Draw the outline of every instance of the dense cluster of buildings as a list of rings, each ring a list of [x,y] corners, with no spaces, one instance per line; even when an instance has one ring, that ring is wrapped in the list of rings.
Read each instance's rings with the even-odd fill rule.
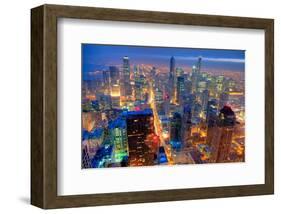
[[[194,66],[189,71],[177,66],[176,57],[171,57],[168,67],[168,72],[147,64],[131,65],[129,57],[124,55],[122,66],[110,66],[106,69],[99,72],[99,76],[92,80],[83,80],[82,97],[82,168],[94,168],[126,166],[144,166],[161,165],[238,162],[244,161],[244,151],[245,145],[244,124],[244,78],[228,75],[228,71],[220,75],[202,70],[202,60],[200,56]]]

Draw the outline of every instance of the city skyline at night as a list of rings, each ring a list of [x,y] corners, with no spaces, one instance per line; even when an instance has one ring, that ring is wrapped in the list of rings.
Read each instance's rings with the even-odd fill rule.
[[[241,50],[232,50],[210,49],[181,48],[159,47],[133,46],[111,45],[87,44],[82,44],[82,53],[83,57],[82,66],[83,77],[85,78],[88,76],[87,73],[102,69],[111,65],[121,66],[123,64],[120,60],[124,56],[130,56],[132,64],[150,64],[159,67],[165,67],[169,61],[170,57],[172,56],[176,57],[178,66],[191,68],[194,64],[199,56],[204,59],[204,70],[224,70],[236,72],[244,72],[245,58],[245,51]]]
[[[82,168],[97,168],[166,165],[244,162],[245,138],[245,79],[245,50],[229,50],[159,47],[112,45],[82,44],[82,137]]]

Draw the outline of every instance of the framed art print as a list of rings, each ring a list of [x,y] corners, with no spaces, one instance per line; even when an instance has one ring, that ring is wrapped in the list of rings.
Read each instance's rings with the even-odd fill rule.
[[[273,194],[274,190],[274,107],[273,64],[274,60],[273,23],[271,19],[201,15],[113,9],[51,5],[44,5],[31,10],[31,64],[32,110],[31,114],[32,130],[31,155],[31,204],[43,208],[57,208],[197,199]]]

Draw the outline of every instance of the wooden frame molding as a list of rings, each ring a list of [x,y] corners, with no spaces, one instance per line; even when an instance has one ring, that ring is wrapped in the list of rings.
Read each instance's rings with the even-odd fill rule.
[[[169,201],[195,199],[228,197],[241,196],[261,195],[274,193],[274,72],[274,20],[270,19],[203,15],[176,13],[158,12],[101,8],[49,5],[43,5],[31,10],[31,204],[43,208],[57,208],[135,203]],[[57,22],[58,18],[64,18],[87,19],[121,21],[154,23],[188,25],[225,27],[240,28],[261,29],[265,30],[265,184],[237,186],[201,188],[149,191],[97,194],[62,196],[57,196],[57,75]]]

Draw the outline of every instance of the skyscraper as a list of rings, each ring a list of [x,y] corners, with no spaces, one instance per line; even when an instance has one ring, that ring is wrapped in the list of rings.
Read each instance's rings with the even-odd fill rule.
[[[130,96],[132,93],[132,91],[130,83],[130,67],[129,58],[128,56],[124,56],[123,59],[123,94],[124,92],[123,96]]]
[[[218,104],[216,99],[211,99],[213,100],[208,101],[207,106],[206,117],[207,127],[209,128],[214,127],[216,126],[217,118],[218,108]]]
[[[114,155],[113,155],[115,162],[121,162],[128,157],[128,146],[127,131],[126,122],[125,120],[121,118],[118,118],[110,123],[109,122],[109,127],[110,139],[114,146]]]
[[[129,160],[130,166],[140,166],[153,165],[153,159],[154,161],[153,154],[151,157],[151,152],[148,145],[145,142],[146,138],[151,134],[154,134],[153,113],[151,109],[145,109],[147,110],[139,111],[131,111],[123,114],[126,118],[129,153]]]
[[[189,139],[191,136],[192,118],[192,113],[191,106],[189,105],[185,105],[184,107],[183,114],[182,127],[183,125],[182,138],[185,143],[187,143]]]
[[[125,81],[128,81],[130,78],[130,67],[129,58],[128,56],[124,56],[123,59],[123,73]]]
[[[207,111],[207,107],[209,99],[209,90],[206,89],[202,92],[201,97],[201,103],[203,111],[205,112]]]
[[[170,64],[169,79],[169,89],[170,87],[169,93],[170,99],[173,100],[175,99],[175,75],[176,77],[175,72],[175,58],[172,56],[170,59]]]
[[[172,56],[170,59],[170,71],[169,76],[172,77],[170,76],[174,77],[175,73],[175,58]]]
[[[229,106],[224,106],[220,111],[217,122],[217,126],[214,130],[213,137],[210,139],[209,144],[211,148],[211,155],[210,162],[216,162],[218,163],[227,162],[229,154],[232,141],[232,136],[234,131],[235,123],[236,123],[235,114]]]
[[[198,91],[198,82],[200,81],[199,77],[200,79],[201,65],[202,59],[203,58],[199,57],[197,63],[197,64],[192,67],[192,73],[191,77],[192,83],[192,89],[193,93],[197,93]]]
[[[182,141],[181,136],[182,138],[182,119],[180,113],[176,112],[174,112],[172,118],[171,117],[170,128],[170,143],[173,148],[177,149],[181,147]]]
[[[188,95],[192,93],[192,82],[191,81],[187,79],[186,81],[185,79],[185,86],[186,94]]]
[[[118,67],[114,66],[109,66],[110,80],[111,85],[118,84],[119,84],[120,75]]]
[[[110,72],[108,70],[104,70],[103,73],[103,83],[102,83],[104,87],[104,92],[105,94],[109,94],[110,92]]]
[[[183,96],[185,91],[184,78],[183,76],[179,76],[180,77],[177,77],[176,92],[176,102],[179,103],[181,102],[182,96]]]
[[[197,67],[196,65],[197,69],[197,73],[200,73],[201,71],[201,64],[202,58],[200,57],[198,58]]]

